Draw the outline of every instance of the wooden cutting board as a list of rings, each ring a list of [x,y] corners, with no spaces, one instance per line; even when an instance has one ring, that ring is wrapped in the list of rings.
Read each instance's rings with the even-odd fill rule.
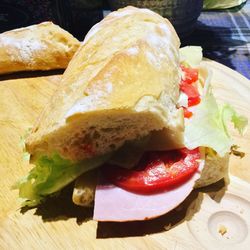
[[[20,138],[34,123],[37,117],[59,84],[61,75],[21,78],[0,81],[0,231],[0,249],[205,249],[247,249],[250,244],[250,171],[249,167],[250,159],[250,129],[243,138],[234,133],[235,143],[241,146],[240,150],[245,152],[246,156],[242,159],[232,156],[230,162],[231,183],[227,186],[222,181],[210,188],[194,191],[183,204],[169,214],[151,221],[123,223],[97,223],[91,219],[91,209],[85,209],[72,205],[70,201],[70,189],[66,189],[62,195],[50,200],[39,208],[26,211],[21,210],[17,198],[17,191],[12,191],[11,186],[18,178],[26,174],[29,168],[28,164],[22,160],[22,147],[20,143]],[[212,82],[215,94],[219,99],[230,103],[250,120],[250,82],[241,75],[222,65],[211,61],[203,61],[213,72]]]

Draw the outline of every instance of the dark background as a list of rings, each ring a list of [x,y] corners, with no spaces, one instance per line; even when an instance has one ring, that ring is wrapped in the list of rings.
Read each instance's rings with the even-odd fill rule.
[[[108,9],[108,3],[104,0],[16,0],[0,0],[0,33],[13,29],[39,23],[45,21],[52,21],[72,33],[76,37],[82,41],[85,35],[92,26],[103,18],[103,9]]]
[[[187,45],[197,45],[202,47],[204,56],[219,62],[239,72],[250,79],[250,53],[249,49],[250,43],[250,0],[246,3],[234,8],[226,10],[221,10],[203,11],[200,16],[194,30],[190,35],[181,38],[182,46]],[[110,10],[107,0],[0,0],[0,33],[12,29],[39,23],[45,21],[52,21],[67,30],[80,40],[83,40],[86,34],[92,26],[103,18],[103,10]]]

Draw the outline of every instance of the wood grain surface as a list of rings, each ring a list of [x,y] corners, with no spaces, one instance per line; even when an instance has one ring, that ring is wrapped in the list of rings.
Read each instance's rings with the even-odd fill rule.
[[[12,191],[11,187],[16,180],[27,173],[30,167],[22,158],[22,147],[20,143],[20,138],[34,123],[60,82],[60,75],[52,75],[51,76],[16,78],[16,79],[0,81],[0,198],[0,249],[205,249],[215,249],[218,245],[222,250],[224,246],[210,240],[212,234],[206,229],[202,234],[195,229],[203,225],[207,228],[207,222],[204,218],[209,218],[211,211],[221,211],[224,197],[233,193],[239,201],[239,208],[243,199],[247,208],[250,201],[250,173],[249,169],[250,155],[250,129],[243,138],[233,132],[235,143],[241,146],[240,150],[246,153],[243,159],[232,156],[230,160],[230,173],[240,178],[232,177],[228,187],[222,180],[212,187],[194,191],[178,208],[166,215],[151,221],[123,223],[98,223],[91,220],[92,210],[74,206],[70,201],[70,187],[66,188],[60,196],[50,199],[40,207],[28,210],[20,209],[20,204],[17,198],[17,191]],[[219,100],[229,102],[241,113],[250,118],[250,82],[244,77],[220,64],[210,61],[203,61],[213,72],[212,82],[215,94]],[[250,246],[250,218],[244,212],[240,214],[247,226],[248,233],[244,239],[237,243],[229,241],[225,249],[241,249],[234,246],[243,247],[246,243]],[[196,217],[200,223],[196,225]],[[211,202],[205,202],[209,198]]]

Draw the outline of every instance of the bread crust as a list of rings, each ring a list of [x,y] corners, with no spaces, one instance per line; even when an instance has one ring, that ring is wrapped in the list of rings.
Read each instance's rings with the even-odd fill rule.
[[[51,22],[44,22],[39,24],[13,30],[0,34],[0,74],[10,73],[14,72],[23,71],[45,70],[58,69],[62,69],[66,68],[69,62],[75,53],[81,43],[69,33]]]
[[[102,131],[109,128],[114,130],[113,134],[109,136],[108,140],[114,140],[115,147],[121,146],[123,142],[143,136],[153,130],[158,130],[173,123],[174,117],[182,117],[176,109],[176,103],[178,99],[180,74],[179,69],[179,47],[180,43],[177,35],[172,26],[168,21],[152,11],[128,7],[110,14],[101,22],[93,27],[87,35],[84,41],[70,63],[64,74],[58,90],[54,96],[35,127],[34,132],[27,140],[27,150],[32,154],[39,152],[49,153],[53,150],[58,152],[68,159],[78,160],[82,157],[94,157],[83,152],[71,152],[70,147],[62,151],[63,144],[68,146],[75,137],[80,139],[73,145],[84,143],[84,136],[80,135],[81,131],[99,127]],[[156,106],[154,110],[142,105],[144,98],[151,98],[151,102]],[[118,129],[128,124],[126,131],[131,134],[124,134]],[[96,154],[108,152],[105,148]],[[87,123],[93,126],[85,127]],[[71,131],[78,131],[74,135]],[[164,113],[161,117],[158,113]],[[119,138],[115,136],[120,133]],[[99,121],[95,118],[99,116]]]

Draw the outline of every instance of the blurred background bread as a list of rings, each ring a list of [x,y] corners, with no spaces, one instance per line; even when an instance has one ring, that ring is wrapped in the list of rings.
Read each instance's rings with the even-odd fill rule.
[[[34,25],[9,31],[0,34],[0,74],[10,73],[14,72],[23,71],[46,70],[57,69],[65,69],[81,43],[69,33],[51,22],[44,22],[37,25]]]

